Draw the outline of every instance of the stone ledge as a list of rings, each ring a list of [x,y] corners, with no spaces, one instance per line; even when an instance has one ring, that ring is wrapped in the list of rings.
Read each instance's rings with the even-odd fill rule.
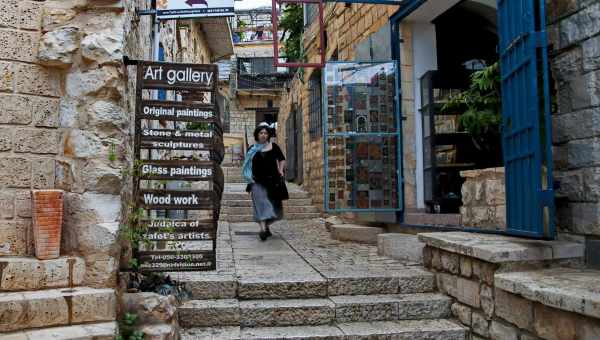
[[[515,294],[519,294],[530,300],[538,302],[551,307],[596,318],[600,318],[600,284],[600,271],[564,268],[555,268],[536,271],[501,273],[495,275],[494,279],[496,288]]]
[[[383,234],[379,234],[377,243],[378,249],[378,254],[381,256],[387,256],[394,259],[419,263],[423,263],[423,258],[422,256],[424,245],[423,243],[419,241],[416,235],[393,233],[385,233]]]
[[[56,327],[35,330],[3,334],[0,338],[8,340],[31,340],[36,339],[71,340],[94,339],[102,340],[107,339],[115,339],[118,333],[118,324],[115,322],[109,322],[105,323],[98,323],[72,326]]]
[[[57,259],[47,260],[40,260],[30,257],[0,257],[0,291],[21,291],[68,287],[71,281],[74,286],[79,286],[83,283],[86,269],[84,260],[77,257],[61,257]],[[69,262],[74,264],[71,272]]]
[[[331,228],[332,232],[331,235],[333,239],[341,241],[346,241],[363,243],[372,244],[377,244],[378,235],[384,233],[384,230],[381,228],[364,226],[360,225],[346,224],[339,225],[333,225]]]
[[[439,232],[435,233],[425,233],[419,234],[419,240],[423,242],[428,246],[494,263],[553,260],[575,258],[580,258],[584,256],[584,245],[575,242],[534,240],[500,235],[488,234],[482,234],[462,232]]]

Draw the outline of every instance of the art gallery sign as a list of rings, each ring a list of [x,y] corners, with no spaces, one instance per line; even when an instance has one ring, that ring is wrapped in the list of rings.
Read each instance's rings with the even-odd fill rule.
[[[134,256],[138,258],[141,271],[164,271],[215,270],[216,231],[223,185],[223,174],[220,166],[224,151],[220,118],[218,107],[214,101],[217,89],[218,69],[216,65],[182,64],[151,62],[140,62],[138,66],[135,138],[136,174],[135,196],[137,208],[145,212],[137,226],[141,231],[144,242]],[[210,102],[163,100],[155,100],[151,94],[158,89],[172,92],[171,98],[176,98],[173,92],[188,91],[205,94]],[[169,211],[184,211],[185,218],[169,219]],[[200,181],[209,183],[201,190],[195,189],[192,184]],[[186,184],[179,189],[167,186],[167,182]]]
[[[159,20],[164,19],[186,19],[206,17],[234,16],[234,0],[157,0],[157,17]]]

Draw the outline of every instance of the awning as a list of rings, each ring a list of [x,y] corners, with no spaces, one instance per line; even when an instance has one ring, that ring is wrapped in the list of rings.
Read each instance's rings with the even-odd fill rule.
[[[211,61],[215,61],[233,54],[233,45],[231,28],[228,22],[228,17],[208,17],[199,19],[196,21],[201,24],[201,28],[207,40],[208,45],[211,51],[212,57]]]

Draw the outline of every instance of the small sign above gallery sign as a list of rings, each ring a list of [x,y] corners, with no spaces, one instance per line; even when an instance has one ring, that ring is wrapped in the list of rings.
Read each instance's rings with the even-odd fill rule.
[[[207,17],[211,17],[234,16],[234,0],[157,0],[157,17],[159,20],[164,19],[185,19]]]

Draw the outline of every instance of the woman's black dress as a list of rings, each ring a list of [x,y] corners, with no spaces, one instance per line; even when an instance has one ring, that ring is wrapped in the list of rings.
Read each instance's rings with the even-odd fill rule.
[[[254,207],[254,214],[256,222],[265,221],[270,222],[281,219],[283,215],[282,200],[287,199],[288,194],[278,169],[278,161],[284,161],[285,157],[277,144],[273,143],[271,150],[256,153],[252,160],[252,170],[253,178],[255,182],[252,186],[252,196]]]

